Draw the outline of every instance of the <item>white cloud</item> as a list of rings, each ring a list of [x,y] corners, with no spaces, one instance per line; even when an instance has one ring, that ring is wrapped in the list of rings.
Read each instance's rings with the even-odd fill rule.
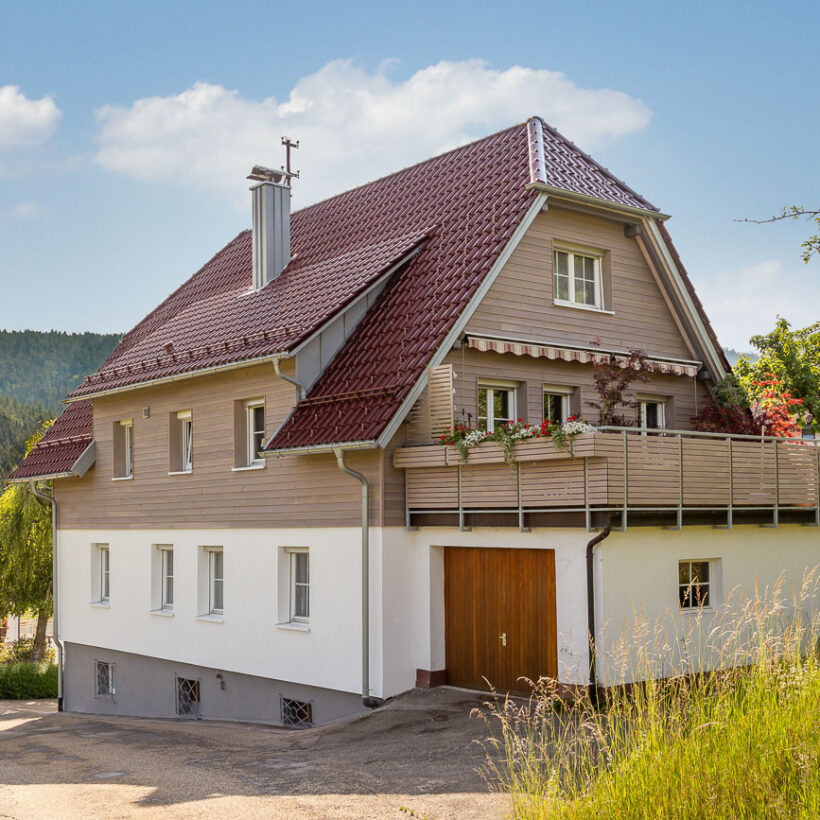
[[[787,271],[780,260],[765,260],[758,263],[732,271],[721,272],[712,279],[699,281],[698,290],[708,315],[721,343],[741,351],[750,350],[749,340],[751,336],[766,333],[772,330],[778,316],[785,318],[795,327],[804,327],[817,320],[820,315],[820,286],[816,264],[800,265]]]
[[[22,202],[12,207],[11,212],[12,217],[16,218],[27,219],[38,217],[42,212],[42,208],[40,204],[36,202]]]
[[[0,149],[27,146],[41,143],[53,134],[61,116],[61,112],[51,97],[46,96],[38,100],[30,100],[21,92],[19,86],[7,85],[0,87]]]
[[[130,107],[106,106],[95,112],[100,126],[97,162],[107,169],[142,179],[184,184],[206,190],[241,192],[246,174],[255,163],[278,167],[282,162],[281,134],[302,141],[294,163],[303,173],[293,193],[302,205],[314,201],[538,114],[584,146],[644,129],[651,115],[645,103],[616,90],[580,88],[561,73],[515,66],[505,70],[492,70],[484,61],[442,62],[420,70],[404,82],[394,82],[388,74],[388,62],[371,74],[348,60],[338,60],[299,80],[283,103],[272,97],[261,101],[245,99],[237,92],[201,81],[178,95],[138,99]]]

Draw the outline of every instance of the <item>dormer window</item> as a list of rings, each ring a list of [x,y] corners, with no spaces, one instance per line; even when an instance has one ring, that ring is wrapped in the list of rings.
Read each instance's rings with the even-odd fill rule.
[[[578,306],[603,310],[603,294],[601,266],[601,256],[570,250],[556,249],[554,261],[554,303],[570,306]]]

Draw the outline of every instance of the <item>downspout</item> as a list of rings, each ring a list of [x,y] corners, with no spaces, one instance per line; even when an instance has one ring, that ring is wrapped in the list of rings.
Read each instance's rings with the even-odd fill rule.
[[[607,538],[611,532],[611,528],[607,526],[588,542],[586,549],[586,567],[589,651],[589,665],[588,678],[591,699],[597,704],[599,699],[599,686],[597,677],[596,660],[597,649],[596,644],[595,605],[595,589],[593,560],[595,547]]]
[[[362,535],[361,556],[362,590],[362,703],[369,708],[374,708],[380,706],[382,701],[370,695],[370,654],[369,639],[370,635],[369,618],[369,565],[370,561],[369,536],[369,484],[366,476],[348,467],[345,462],[345,450],[341,448],[333,448],[339,469],[343,472],[359,481],[362,488],[361,511],[361,531]]]
[[[280,368],[280,363],[281,357],[273,357],[273,363],[276,375],[280,378],[294,385],[297,389],[299,399],[304,399],[306,396],[306,390],[303,384],[294,378],[283,373]]]
[[[58,561],[57,538],[57,503],[54,497],[39,490],[35,481],[31,481],[30,486],[34,495],[40,499],[45,501],[51,505],[52,521],[52,562],[53,636],[57,654],[58,711],[63,711],[63,647],[59,638],[58,603]]]

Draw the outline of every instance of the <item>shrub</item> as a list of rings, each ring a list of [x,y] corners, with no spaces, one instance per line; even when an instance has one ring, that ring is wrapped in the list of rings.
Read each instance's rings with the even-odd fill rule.
[[[35,638],[21,638],[6,644],[0,644],[0,664],[7,663],[18,663],[31,662],[32,660]],[[50,646],[45,648],[43,662],[53,662],[55,655],[54,647]]]
[[[55,664],[37,664],[29,662],[0,664],[0,698],[7,699],[24,699],[53,698],[57,696],[57,668]]]

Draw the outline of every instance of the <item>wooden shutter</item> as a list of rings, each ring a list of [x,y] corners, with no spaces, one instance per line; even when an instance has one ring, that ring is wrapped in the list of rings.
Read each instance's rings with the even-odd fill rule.
[[[408,418],[408,443],[427,443],[443,434],[448,427],[452,428],[454,421],[454,375],[452,365],[447,364],[428,368],[428,383],[425,390],[414,406]]]

